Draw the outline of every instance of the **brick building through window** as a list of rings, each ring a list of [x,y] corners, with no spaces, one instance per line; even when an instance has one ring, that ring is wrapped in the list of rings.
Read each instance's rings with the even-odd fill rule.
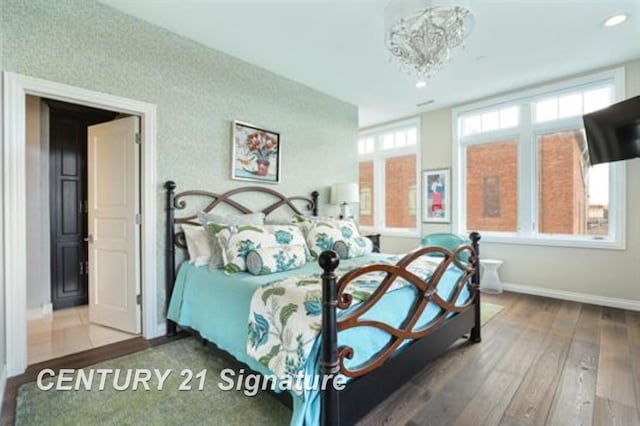
[[[590,84],[585,82],[548,92],[542,90],[519,98],[515,96],[509,101],[502,99],[496,104],[463,112],[454,110],[458,125],[456,144],[459,150],[459,166],[453,165],[458,175],[458,188],[461,199],[457,216],[458,232],[478,231],[492,233],[502,238],[542,239],[559,245],[590,243],[610,247],[619,247],[624,238],[624,224],[621,220],[624,209],[624,166],[616,163],[590,166],[588,152],[581,115],[607,106],[615,101],[617,73],[611,72],[609,77],[601,77]]]
[[[419,205],[417,164],[419,147],[418,134],[419,122],[412,120],[411,121],[377,129],[372,129],[362,133],[358,142],[359,164],[359,189],[360,193],[359,216],[360,225],[379,231],[384,230],[393,230],[417,232],[418,228]]]

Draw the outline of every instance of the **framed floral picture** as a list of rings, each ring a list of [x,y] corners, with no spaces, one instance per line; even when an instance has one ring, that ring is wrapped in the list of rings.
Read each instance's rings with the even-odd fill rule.
[[[432,223],[449,223],[451,212],[451,189],[450,168],[429,170],[423,171],[422,180],[422,202],[423,222]]]
[[[280,138],[279,133],[261,128],[254,125],[234,120],[232,134],[233,139],[232,158],[232,179],[253,181],[265,183],[280,183],[281,163]]]

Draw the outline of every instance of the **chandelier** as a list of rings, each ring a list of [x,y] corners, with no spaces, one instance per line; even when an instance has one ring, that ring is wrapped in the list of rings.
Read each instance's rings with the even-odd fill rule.
[[[417,74],[419,84],[430,78],[446,63],[450,60],[451,50],[463,43],[473,29],[474,17],[470,10],[462,5],[460,1],[432,0],[392,0],[385,10],[385,43],[391,54],[397,58],[403,68],[409,72]]]

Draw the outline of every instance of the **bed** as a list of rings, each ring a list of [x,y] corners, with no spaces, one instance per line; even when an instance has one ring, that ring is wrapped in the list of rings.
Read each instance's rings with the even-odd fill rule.
[[[354,259],[340,260],[334,251],[324,251],[316,262],[309,262],[299,269],[262,276],[239,273],[231,275],[183,263],[176,269],[177,250],[186,246],[178,224],[197,224],[196,215],[176,217],[176,210],[185,210],[189,198],[207,199],[203,211],[208,212],[225,204],[242,214],[256,211],[235,198],[240,195],[258,194],[274,199],[262,210],[267,216],[281,208],[300,215],[305,210],[317,216],[318,192],[308,197],[287,197],[269,188],[245,187],[219,194],[207,191],[187,191],[175,193],[176,183],[169,181],[164,185],[167,192],[167,258],[168,334],[175,334],[177,326],[193,331],[235,359],[243,367],[266,376],[274,374],[266,364],[249,355],[247,327],[253,312],[252,298],[262,289],[278,283],[315,277],[322,300],[316,307],[321,320],[317,337],[309,343],[310,349],[299,368],[306,376],[321,375],[341,378],[346,384],[340,389],[333,387],[290,392],[293,411],[291,425],[320,424],[326,425],[353,424],[466,333],[472,342],[480,341],[479,234],[470,234],[471,243],[451,252],[439,247],[421,248],[403,257],[375,253]],[[354,285],[371,276],[379,276],[371,292],[361,299],[355,300]]]

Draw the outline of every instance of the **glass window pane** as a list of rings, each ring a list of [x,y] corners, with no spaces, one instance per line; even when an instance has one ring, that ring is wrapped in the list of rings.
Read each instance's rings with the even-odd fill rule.
[[[559,117],[562,118],[577,116],[582,114],[583,107],[582,106],[582,94],[580,93],[563,96],[559,98]]]
[[[543,135],[538,138],[538,229],[540,233],[549,234],[593,235],[608,235],[609,185],[609,164],[589,166],[585,139],[583,130],[576,130]]]
[[[488,131],[495,130],[499,128],[499,115],[497,111],[493,111],[491,112],[487,112],[482,114],[481,118],[482,122],[482,131]]]
[[[365,153],[370,153],[374,152],[375,148],[374,138],[367,138],[365,144]]]
[[[417,141],[417,132],[415,128],[413,128],[407,131],[407,145],[416,145]]]
[[[408,155],[397,157],[389,158],[385,160],[385,213],[386,227],[403,228],[416,228],[417,224],[416,209],[415,205],[416,201],[416,155]]]
[[[366,226],[374,226],[374,172],[373,161],[359,162],[359,189],[360,193],[359,214],[359,224]]]
[[[554,99],[550,99],[536,102],[535,107],[535,122],[543,122],[558,119],[558,103],[557,98],[552,98]]]
[[[399,131],[401,132],[396,132],[395,139],[395,146],[398,147],[402,147],[406,145],[406,132],[404,131]]]
[[[509,140],[480,145],[470,146],[466,149],[466,189],[467,229],[477,231],[516,232],[518,219],[517,162],[517,145],[515,141]]]
[[[469,135],[474,134],[480,132],[482,128],[481,125],[481,118],[478,114],[474,116],[468,117],[463,119],[463,135]]]
[[[363,139],[359,139],[361,140],[358,140],[358,154],[363,154],[365,151],[365,143]]]
[[[383,149],[387,150],[388,149],[392,149],[394,146],[394,134],[391,133],[389,134],[384,135],[383,140]]]
[[[519,120],[519,108],[516,106],[504,108],[500,110],[500,128],[502,129],[514,127],[518,126]]]
[[[604,108],[608,106],[612,103],[612,91],[610,87],[603,88],[586,91],[584,93],[584,114],[591,112]]]

